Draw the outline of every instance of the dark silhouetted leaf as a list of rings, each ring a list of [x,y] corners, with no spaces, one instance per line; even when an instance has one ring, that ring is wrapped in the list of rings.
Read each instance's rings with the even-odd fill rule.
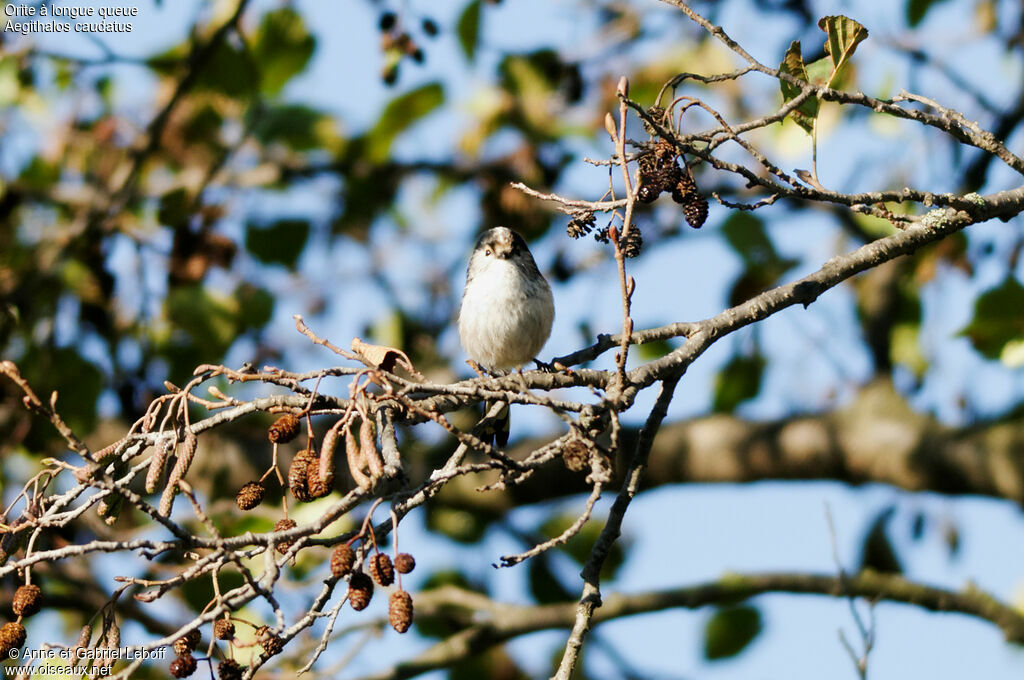
[[[937,4],[944,0],[908,0],[906,7],[906,17],[908,25],[912,26],[917,26],[924,18],[933,5]]]
[[[806,82],[810,82],[806,67],[802,58],[800,41],[792,41],[780,66],[779,70]],[[815,119],[819,113],[820,103],[817,97],[811,96],[789,114],[792,119],[796,123],[808,133],[812,131]],[[801,88],[780,78],[780,85],[784,102],[788,103],[801,94]]]
[[[420,119],[439,107],[444,101],[444,91],[440,83],[433,82],[401,95],[392,100],[385,108],[373,129],[368,133],[367,144],[367,153],[370,159],[376,162],[381,162],[387,158],[394,139]]]
[[[710,661],[734,656],[742,651],[762,631],[762,622],[759,610],[750,606],[743,605],[718,609],[705,626],[704,645],[704,657]]]
[[[242,97],[253,93],[255,89],[256,77],[251,60],[245,55],[240,47],[236,47],[226,41],[219,41],[206,65],[198,72],[195,83],[196,89],[212,91],[232,97]]]
[[[1006,343],[1024,338],[1024,287],[1012,276],[1008,276],[1002,284],[981,294],[975,302],[973,317],[967,326],[960,330],[960,334],[968,337],[976,350],[989,359],[998,359]]]
[[[257,287],[250,283],[242,283],[234,290],[234,297],[239,302],[238,322],[239,332],[262,328],[269,322],[272,316],[275,302],[275,297],[267,290]]]
[[[862,548],[862,553],[859,567],[861,570],[868,569],[884,573],[902,573],[903,569],[897,554],[888,536],[887,525],[895,513],[895,507],[889,506],[882,510],[875,518],[871,524],[865,537]]]
[[[716,377],[713,404],[714,411],[728,413],[733,411],[741,403],[757,396],[760,390],[766,361],[759,353],[751,357],[734,356]]]
[[[481,0],[471,0],[462,11],[457,21],[456,30],[460,46],[466,59],[470,61],[474,60],[479,41],[481,18]]]
[[[315,39],[309,32],[300,14],[289,6],[265,13],[253,45],[253,54],[259,69],[261,78],[260,83],[262,91],[268,94],[277,94],[287,83],[293,77],[304,70],[315,49]]]
[[[280,264],[290,268],[294,267],[306,244],[310,231],[310,225],[307,220],[295,219],[283,219],[264,226],[258,226],[252,223],[247,225],[245,243],[246,249],[255,257],[264,263],[273,264]]]

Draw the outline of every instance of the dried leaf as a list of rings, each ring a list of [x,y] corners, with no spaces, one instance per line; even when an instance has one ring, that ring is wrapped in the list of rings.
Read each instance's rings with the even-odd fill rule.
[[[404,352],[396,348],[380,345],[369,344],[357,337],[352,340],[351,349],[368,365],[377,369],[393,373],[395,368],[400,366],[419,378],[423,378],[414,368],[411,361]]]
[[[854,20],[842,15],[823,17],[818,23],[819,28],[827,34],[825,49],[831,58],[833,65],[833,73],[837,72],[853,55],[859,43],[868,38],[868,31],[865,27]]]

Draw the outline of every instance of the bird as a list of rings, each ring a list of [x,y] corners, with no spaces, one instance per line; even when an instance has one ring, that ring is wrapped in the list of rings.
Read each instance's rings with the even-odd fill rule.
[[[489,229],[481,234],[470,257],[458,319],[458,328],[461,345],[470,359],[491,374],[500,375],[512,369],[521,370],[523,365],[535,359],[549,338],[555,316],[554,301],[550,286],[538,268],[526,242],[520,234],[509,228],[500,226]],[[499,446],[506,446],[509,436],[507,408],[495,424],[493,439]]]

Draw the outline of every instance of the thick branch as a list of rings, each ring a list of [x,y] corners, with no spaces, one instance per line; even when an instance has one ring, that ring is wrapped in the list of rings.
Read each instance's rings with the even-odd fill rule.
[[[629,616],[678,608],[694,609],[711,605],[730,603],[771,592],[822,595],[841,598],[858,597],[913,605],[929,611],[959,613],[992,623],[1000,629],[1007,640],[1024,645],[1024,614],[999,602],[986,593],[972,588],[958,592],[912,582],[900,576],[866,572],[854,576],[778,573],[727,576],[720,580],[695,586],[629,595],[617,594],[609,596],[594,614],[592,623],[597,624]],[[473,655],[517,637],[543,630],[569,628],[576,619],[577,602],[531,607],[494,602],[479,594],[448,586],[417,595],[416,604],[419,620],[441,616],[449,620],[461,610],[467,620],[485,619],[443,640],[411,660],[395,664],[392,668],[362,680],[400,680],[452,665]]]

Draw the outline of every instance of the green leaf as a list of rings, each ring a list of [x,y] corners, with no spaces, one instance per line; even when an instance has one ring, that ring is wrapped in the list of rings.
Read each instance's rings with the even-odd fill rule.
[[[809,83],[810,79],[802,57],[800,41],[796,40],[791,43],[779,68],[782,72]],[[820,111],[820,100],[815,96],[811,96],[788,116],[809,134],[812,132],[814,121]],[[780,85],[784,102],[788,103],[801,94],[801,88],[780,78]]]
[[[265,289],[257,287],[247,282],[238,285],[234,292],[234,298],[239,302],[238,321],[238,332],[262,329],[270,320],[272,316],[275,302],[274,296]]]
[[[18,362],[24,376],[45,402],[53,390],[58,390],[57,410],[74,431],[81,436],[89,434],[97,424],[96,405],[104,385],[104,375],[96,365],[81,356],[76,349],[70,347],[60,348],[44,348],[33,345]],[[44,420],[39,422],[39,433],[45,439],[57,433]],[[33,437],[30,443],[34,444],[38,441]]]
[[[187,333],[210,361],[219,360],[236,338],[238,305],[236,301],[230,298],[214,294],[201,285],[174,287],[168,294],[165,303],[168,317],[175,327]]]
[[[734,656],[741,652],[762,630],[763,626],[759,610],[747,605],[719,608],[705,625],[704,655],[707,660],[716,660]]]
[[[379,163],[387,159],[392,144],[395,138],[410,127],[417,121],[443,104],[445,96],[442,85],[437,82],[432,82],[395,98],[386,106],[377,123],[368,135],[367,146],[367,155],[371,161]]]
[[[246,227],[245,247],[255,257],[265,264],[279,264],[293,269],[306,244],[310,231],[310,225],[307,220],[297,219],[282,219],[265,226],[259,226],[251,222]]]
[[[747,265],[756,265],[761,266],[781,260],[765,230],[762,220],[758,217],[748,212],[741,212],[737,211],[726,221],[722,228],[726,240]]]
[[[456,30],[460,46],[466,59],[471,62],[475,60],[475,54],[478,46],[481,20],[481,0],[471,0],[462,11],[457,21]]]
[[[211,91],[233,97],[243,97],[253,93],[256,79],[251,59],[244,54],[241,48],[237,48],[225,41],[219,41],[206,65],[197,74],[195,82],[197,90]]]
[[[185,188],[178,188],[165,193],[160,199],[157,214],[158,222],[163,225],[173,227],[185,222],[188,217],[190,203],[188,193]]]
[[[825,49],[831,58],[833,65],[833,73],[837,72],[853,55],[859,43],[868,38],[868,32],[866,28],[854,20],[842,15],[823,17],[818,23],[819,28],[827,34]]]
[[[428,510],[426,517],[428,529],[441,533],[455,541],[468,544],[474,544],[481,540],[488,527],[489,519],[482,516],[478,513],[444,506],[440,506]]]
[[[300,14],[290,7],[284,7],[267,13],[263,17],[252,50],[260,72],[260,84],[263,92],[272,95],[279,93],[291,78],[304,70],[315,50],[315,38],[309,33]]]
[[[730,413],[741,403],[757,396],[761,387],[766,361],[762,355],[756,354],[749,357],[735,356],[731,359],[716,377],[713,404],[714,412]]]
[[[969,338],[975,349],[988,359],[999,359],[1006,344],[1024,339],[1024,287],[1011,275],[1006,278],[1002,284],[981,294],[975,303],[973,319],[958,333]]]
[[[906,17],[908,25],[912,27],[917,26],[924,18],[933,5],[937,4],[944,0],[908,0],[906,7]]]

